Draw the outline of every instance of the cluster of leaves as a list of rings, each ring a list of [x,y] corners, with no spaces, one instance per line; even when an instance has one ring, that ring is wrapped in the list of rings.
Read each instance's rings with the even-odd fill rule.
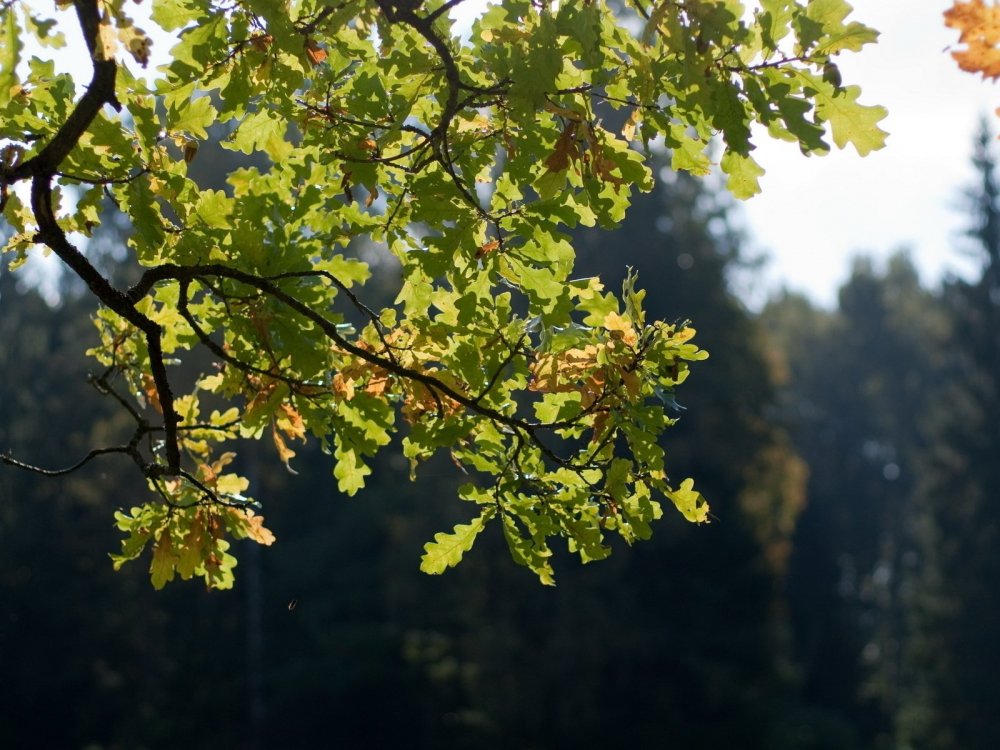
[[[22,259],[39,244],[56,253],[98,297],[101,344],[90,353],[107,369],[99,383],[135,416],[136,432],[126,445],[90,453],[120,452],[134,459],[160,499],[117,517],[128,536],[117,565],[154,543],[153,583],[200,574],[211,587],[229,585],[232,565],[223,533],[270,542],[239,474],[225,473],[231,440],[271,435],[280,459],[290,465],[294,442],[313,435],[332,456],[340,489],[350,495],[363,487],[370,459],[403,426],[403,451],[413,468],[441,449],[470,477],[460,496],[478,506],[477,517],[428,543],[421,567],[435,574],[458,562],[488,520],[498,519],[515,559],[551,583],[549,539],[563,536],[584,561],[606,557],[608,531],[630,541],[647,537],[665,496],[691,521],[705,521],[708,508],[690,480],[670,481],[658,437],[673,422],[665,412],[691,361],[703,358],[688,326],[645,321],[641,294],[630,276],[619,302],[597,279],[572,280],[574,252],[566,229],[619,223],[635,189],[650,190],[649,149],[666,145],[674,168],[706,175],[716,139],[730,190],[741,198],[757,193],[763,169],[751,157],[753,124],[816,154],[851,143],[862,156],[883,144],[882,108],[860,105],[858,86],[843,86],[833,58],[876,40],[876,31],[851,20],[844,0],[764,0],[752,15],[740,0],[630,1],[619,17],[601,0],[568,3],[510,0],[489,5],[463,37],[448,13],[462,1],[156,0],[151,20],[180,39],[151,83],[131,68],[149,62],[150,40],[129,17],[123,0],[75,0],[76,13],[93,58],[93,78],[77,101],[74,79],[38,57],[22,61],[24,33],[58,47],[57,19],[39,18],[30,3],[1,3],[0,126],[4,218],[13,231],[4,249]],[[107,198],[131,221],[130,252],[143,271],[131,289],[115,289],[70,241],[104,221]],[[226,126],[222,147],[267,158],[268,167],[235,169],[225,190],[202,190],[187,171],[214,124]],[[392,253],[403,269],[396,304],[374,311],[361,299],[369,268],[343,250],[359,237]],[[195,349],[209,352],[219,368],[177,397],[174,364]],[[199,413],[221,401],[227,409],[202,420]]]

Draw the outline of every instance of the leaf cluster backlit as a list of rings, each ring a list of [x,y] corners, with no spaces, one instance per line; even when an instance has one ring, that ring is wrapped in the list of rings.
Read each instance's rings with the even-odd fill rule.
[[[77,0],[78,30],[65,12],[47,19],[29,2],[0,3],[0,124],[3,213],[14,267],[40,246],[57,255],[95,294],[100,344],[89,353],[103,368],[94,385],[134,417],[135,431],[126,443],[87,454],[120,453],[132,459],[149,483],[151,500],[115,516],[125,538],[116,566],[151,547],[153,585],[198,575],[210,586],[230,586],[234,564],[227,537],[271,542],[231,448],[241,440],[268,437],[280,462],[293,471],[301,443],[315,439],[329,455],[340,491],[353,495],[364,486],[375,455],[397,438],[414,474],[434,454],[445,451],[469,479],[459,492],[474,519],[428,542],[422,568],[436,574],[457,563],[489,521],[499,524],[515,559],[551,584],[551,539],[562,538],[585,562],[607,557],[609,533],[631,542],[648,537],[665,499],[690,521],[706,521],[708,507],[689,479],[670,478],[660,437],[674,420],[666,411],[692,363],[705,358],[687,325],[646,320],[634,275],[616,297],[597,279],[575,279],[571,229],[619,224],[636,190],[651,190],[653,151],[669,149],[672,168],[704,175],[717,165],[738,197],[756,194],[764,168],[752,157],[759,131],[796,144],[806,154],[852,145],[862,156],[884,144],[883,108],[860,104],[858,87],[841,83],[835,59],[876,40],[876,32],[853,19],[844,0],[763,0],[752,14],[740,0],[630,1],[620,17],[602,0],[556,3],[506,0],[488,5],[467,36],[459,35],[448,12],[456,1],[154,0],[151,20],[180,38],[159,75],[147,83],[135,69],[148,63],[149,37],[132,22],[125,0]],[[140,269],[132,287],[116,289],[75,245],[117,210],[129,220],[128,259]],[[60,34],[82,31],[92,53],[93,80],[82,88],[47,60],[22,57],[26,33],[58,47]],[[380,309],[368,307],[370,268],[352,252],[360,242],[392,255],[402,269],[394,302]],[[206,141],[255,159],[226,175],[225,189],[206,189],[189,176]],[[191,388],[181,384],[175,363],[205,351],[216,363]]]

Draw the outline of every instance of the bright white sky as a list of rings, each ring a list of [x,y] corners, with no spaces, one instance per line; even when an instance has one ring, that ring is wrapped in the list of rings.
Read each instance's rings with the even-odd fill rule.
[[[881,259],[900,247],[909,248],[926,284],[934,284],[947,272],[967,272],[973,268],[959,250],[967,219],[960,209],[960,192],[975,180],[970,161],[973,137],[984,115],[1000,130],[1000,120],[992,113],[1000,104],[1000,87],[959,70],[946,48],[957,43],[958,33],[944,26],[942,14],[952,3],[946,0],[854,0],[854,18],[883,32],[878,43],[857,54],[845,53],[838,59],[845,81],[862,86],[862,103],[884,105],[890,112],[882,127],[890,133],[886,148],[860,159],[852,148],[820,158],[803,158],[795,144],[761,141],[754,158],[768,170],[761,182],[763,192],[742,207],[755,249],[767,251],[771,259],[754,297],[783,285],[804,291],[822,304],[833,305],[838,285],[848,277],[851,257],[862,251]]]
[[[951,0],[854,0],[855,12],[852,17],[882,31],[879,43],[858,54],[845,53],[838,60],[846,82],[862,85],[864,103],[886,105],[890,114],[881,126],[890,132],[887,148],[862,159],[852,150],[806,159],[794,144],[771,141],[762,132],[755,158],[767,171],[761,182],[764,193],[741,205],[743,218],[749,233],[751,251],[766,253],[770,260],[762,274],[741,290],[753,308],[761,305],[766,294],[784,286],[804,292],[822,305],[834,305],[837,288],[848,276],[851,258],[862,251],[881,259],[903,246],[910,249],[925,282],[933,285],[947,272],[970,272],[972,265],[960,252],[960,234],[967,220],[959,208],[959,192],[974,180],[969,157],[980,118],[986,114],[1000,130],[1000,121],[992,113],[1000,103],[1000,88],[959,70],[946,49],[957,42],[957,33],[944,27],[942,14]],[[482,7],[481,0],[468,0],[458,8],[464,17]],[[162,59],[171,43],[161,38],[154,46],[154,57]],[[149,1],[134,9],[138,17],[148,11]],[[76,43],[74,29],[67,25],[67,38]]]

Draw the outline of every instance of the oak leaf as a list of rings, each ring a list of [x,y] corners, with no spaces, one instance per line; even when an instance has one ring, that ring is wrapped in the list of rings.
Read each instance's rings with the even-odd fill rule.
[[[272,425],[272,433],[273,439],[279,458],[284,464],[287,470],[291,474],[295,475],[298,473],[290,466],[290,460],[296,455],[295,451],[288,447],[287,443],[276,426]]]
[[[569,123],[561,134],[556,143],[553,152],[549,155],[545,161],[545,165],[550,172],[560,172],[567,169],[571,161],[576,142],[577,135],[578,123],[574,121]]]
[[[142,377],[143,385],[143,393],[148,404],[154,408],[157,412],[162,413],[162,407],[159,398],[159,392],[155,380],[152,375],[148,373],[144,373]]]
[[[150,567],[151,582],[157,590],[162,589],[166,583],[173,579],[177,560],[168,528],[164,528],[160,533],[153,547],[153,554]]]
[[[532,378],[529,384],[529,390],[543,392],[565,392],[579,389],[578,380],[596,367],[599,348],[594,345],[588,345],[582,348],[573,348],[564,351],[539,355],[530,369]]]
[[[1000,78],[1000,10],[1000,6],[987,4],[982,0],[971,0],[967,2],[956,2],[954,6],[944,13],[946,25],[960,31],[959,42],[966,44],[966,49],[953,51],[952,56],[963,70],[974,73],[979,72],[986,78]]]
[[[93,53],[95,60],[102,61],[110,61],[114,59],[118,44],[117,33],[108,16],[106,14],[101,20],[99,26]]]
[[[278,409],[280,413],[277,419],[277,426],[290,438],[305,439],[306,431],[301,414],[289,403],[283,402]]]
[[[266,546],[273,544],[276,539],[275,535],[263,525],[265,517],[255,514],[252,509],[230,508],[228,512],[231,519],[231,523],[235,523],[239,530],[238,536],[243,536]]]
[[[475,257],[479,259],[495,251],[500,247],[500,241],[495,239],[483,244],[477,251]]]
[[[317,42],[312,39],[308,39],[305,46],[305,50],[306,54],[313,66],[317,66],[327,59],[328,54]]]

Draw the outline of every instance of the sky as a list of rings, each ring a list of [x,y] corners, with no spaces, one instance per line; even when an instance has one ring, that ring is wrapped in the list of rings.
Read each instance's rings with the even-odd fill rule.
[[[775,141],[760,132],[755,158],[765,169],[761,194],[739,205],[737,214],[747,233],[749,253],[768,257],[761,273],[741,276],[736,289],[753,309],[762,305],[768,295],[783,288],[803,292],[825,307],[835,304],[837,288],[849,275],[851,259],[861,252],[881,261],[898,249],[908,249],[926,284],[935,285],[947,273],[970,274],[976,267],[961,251],[961,232],[968,220],[961,211],[961,191],[975,180],[970,161],[973,138],[984,116],[1000,131],[1000,120],[993,112],[1000,104],[1000,87],[959,69],[947,49],[957,43],[957,32],[945,27],[942,14],[952,0],[854,0],[855,13],[851,16],[881,31],[880,43],[866,47],[861,53],[843,53],[838,60],[845,82],[862,86],[862,103],[884,105],[890,113],[881,126],[890,133],[886,148],[861,159],[851,147],[822,157],[804,157],[795,144]],[[162,61],[172,43],[162,37],[154,45],[154,57]],[[482,8],[482,0],[468,0],[458,7],[464,17]],[[138,19],[150,4],[146,2],[133,9]],[[67,26],[67,37],[75,43],[73,29]]]
[[[970,161],[974,136],[984,116],[995,130],[1000,130],[1000,120],[993,112],[1000,104],[1000,86],[960,70],[946,48],[957,45],[957,32],[944,26],[942,14],[952,3],[945,0],[854,0],[854,18],[881,31],[879,42],[856,54],[844,53],[837,59],[846,82],[862,86],[862,103],[884,105],[890,113],[881,126],[891,134],[884,149],[861,159],[851,147],[822,157],[804,158],[795,144],[760,139],[755,158],[768,171],[761,181],[762,193],[741,205],[752,249],[771,256],[763,276],[751,290],[751,304],[781,286],[805,292],[822,305],[834,305],[837,287],[847,278],[852,257],[862,252],[881,260],[900,248],[908,248],[926,284],[934,285],[947,273],[968,274],[977,267],[960,251],[966,218],[961,209],[961,191],[975,181]]]

